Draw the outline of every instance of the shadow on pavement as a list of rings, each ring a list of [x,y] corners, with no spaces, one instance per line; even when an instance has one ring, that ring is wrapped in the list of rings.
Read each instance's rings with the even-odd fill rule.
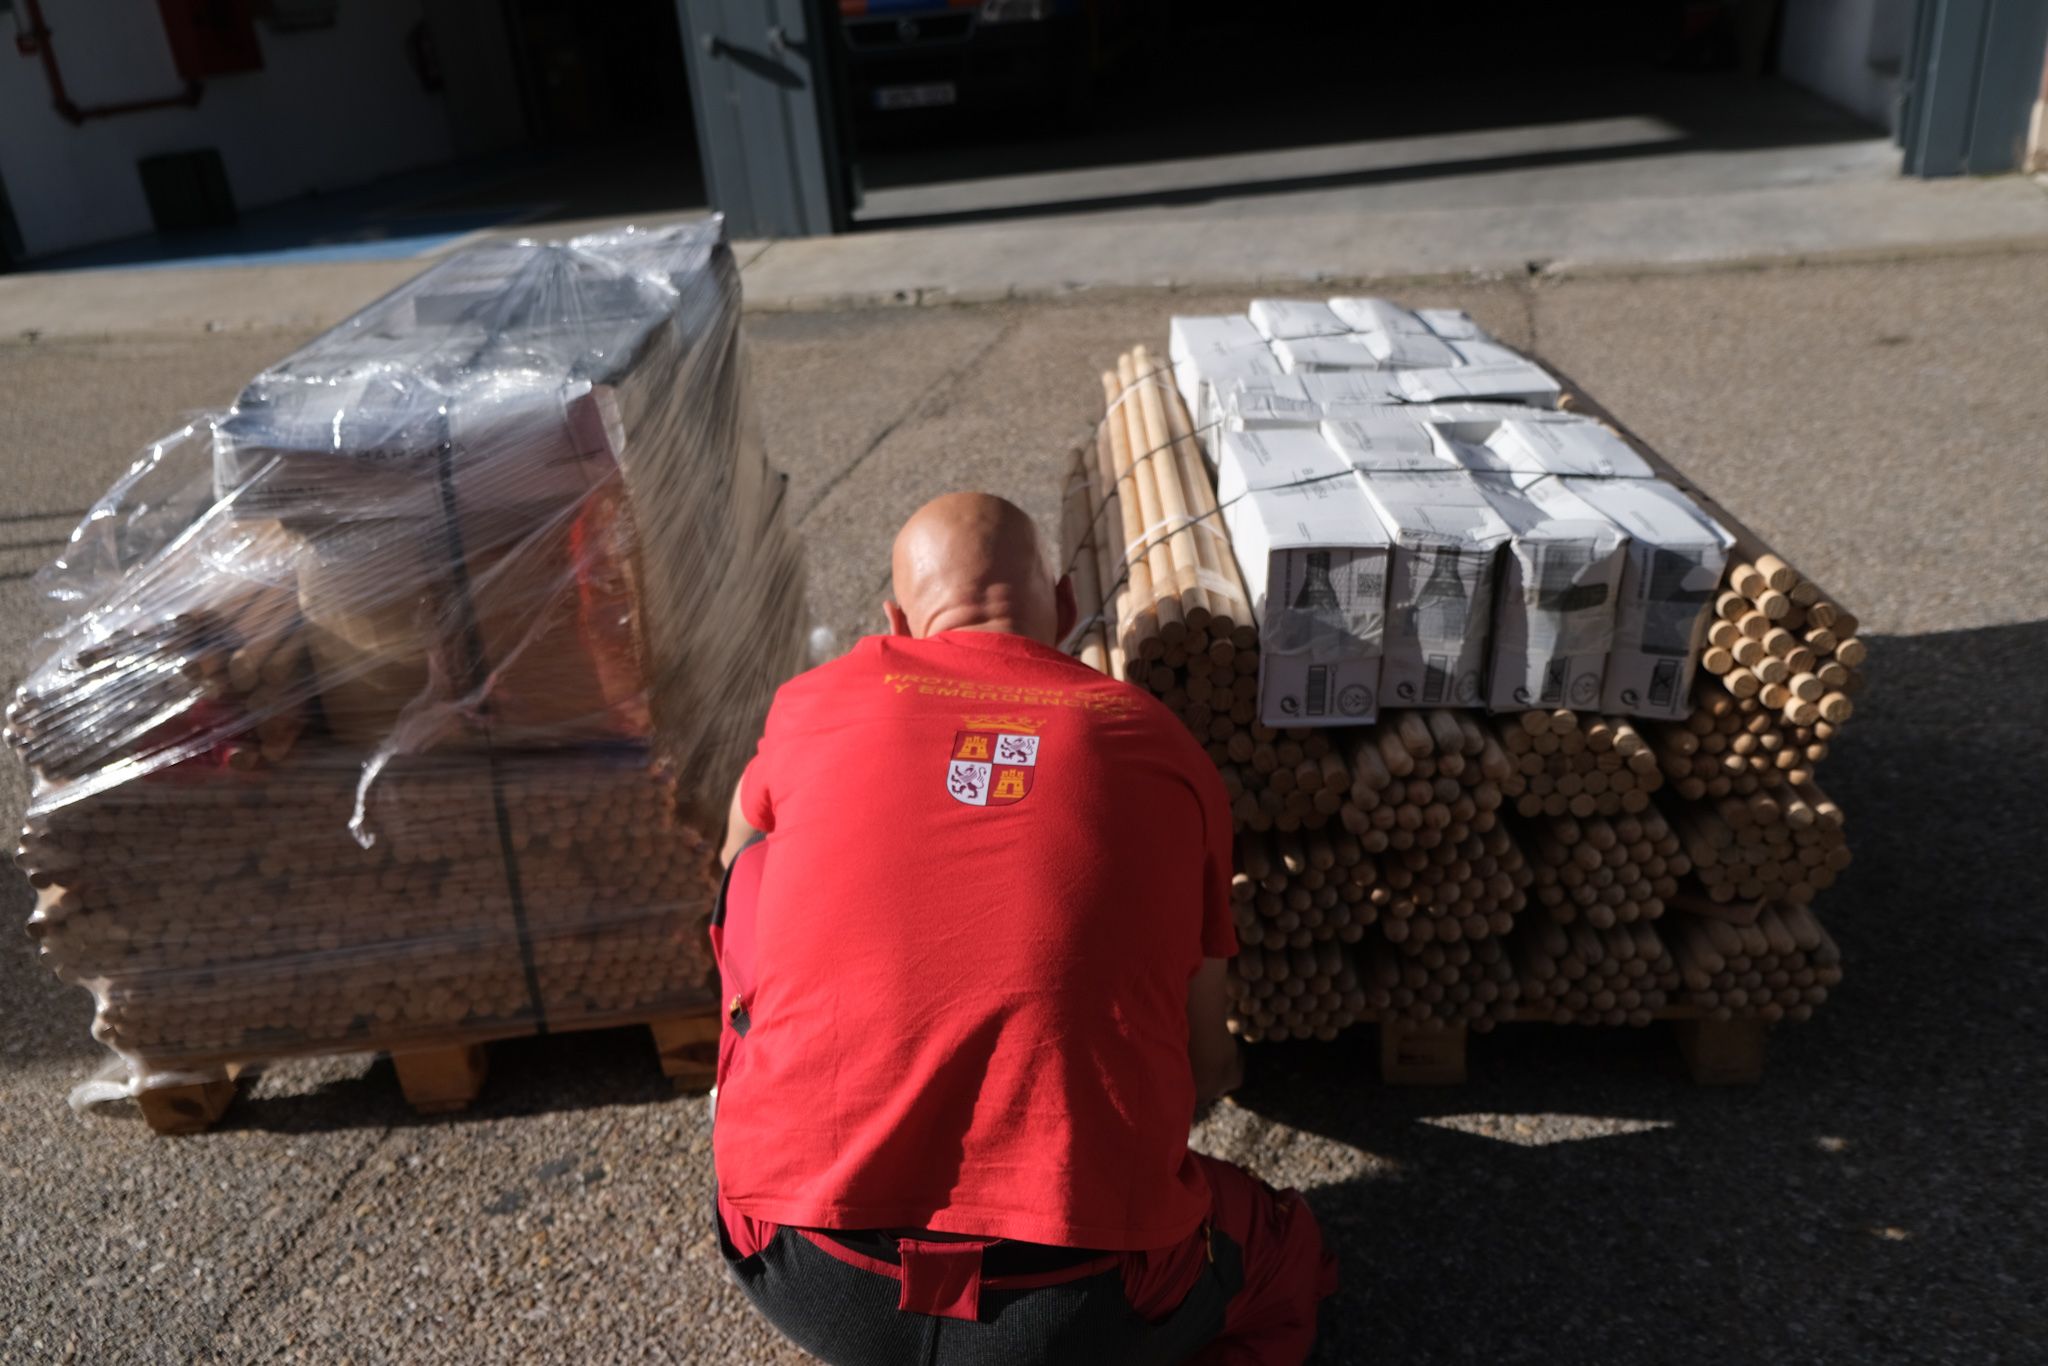
[[[1379,1086],[1370,1030],[1332,1046],[1260,1049],[1241,1104],[1267,1119],[1320,1134],[1392,1162],[1394,1171],[1308,1192],[1344,1265],[1342,1290],[1325,1309],[1322,1360],[1560,1361],[1985,1359],[2038,1342],[2039,1322],[2022,1287],[2048,1276],[2048,1255],[2028,1233],[2048,1211],[2048,1185],[2028,1151],[2043,1135],[2041,991],[2048,980],[2048,906],[2038,854],[2048,844],[2036,778],[2048,761],[2048,622],[1871,641],[1871,686],[1821,776],[1848,811],[1857,864],[1818,904],[1847,959],[1848,980],[1810,1024],[1775,1031],[1768,1073],[1755,1089],[1703,1090],[1685,1080],[1667,1026],[1639,1032],[1508,1025],[1473,1042],[1469,1084],[1441,1091]]]
[[[1631,1361],[1783,1361],[2025,1358],[2038,1349],[2038,1314],[2027,1286],[2048,1282],[2048,1246],[2032,1235],[2048,1218],[2048,1183],[2038,1159],[2043,1132],[2041,994],[2048,977],[2043,814],[2035,777],[2048,767],[2048,621],[1871,641],[1870,690],[1821,773],[1848,812],[1857,862],[1819,906],[1846,954],[1848,978],[1811,1024],[1777,1030],[1765,1079],[1757,1088],[1700,1089],[1685,1079],[1667,1029],[1615,1031],[1510,1025],[1474,1041],[1469,1084],[1442,1091],[1380,1086],[1368,1029],[1330,1045],[1258,1049],[1241,1109],[1380,1159],[1308,1192],[1343,1265],[1342,1290],[1325,1308],[1322,1360]],[[388,1061],[308,1086],[288,1065],[243,1096],[222,1127],[295,1133],[466,1122],[674,1100],[643,1030],[620,1030],[500,1042],[479,1104],[456,1116],[417,1116],[405,1105]],[[51,1060],[93,1054],[80,997],[17,950],[3,957],[8,1040]],[[20,923],[24,888],[9,879],[0,910]]]
[[[365,1071],[301,1087],[287,1070],[247,1087],[217,1128],[300,1134],[367,1128],[402,1128],[506,1120],[528,1115],[664,1103],[686,1099],[660,1071],[653,1045],[645,1028],[629,1027],[495,1042],[489,1046],[489,1071],[478,1099],[466,1109],[444,1114],[418,1114],[405,1102],[391,1059],[381,1055]]]

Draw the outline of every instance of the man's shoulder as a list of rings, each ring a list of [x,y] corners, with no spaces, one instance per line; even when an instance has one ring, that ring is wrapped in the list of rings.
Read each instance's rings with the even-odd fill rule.
[[[880,670],[876,636],[863,637],[844,653],[795,675],[783,683],[778,690],[778,697],[800,697],[824,691],[832,691],[863,676],[872,676]]]

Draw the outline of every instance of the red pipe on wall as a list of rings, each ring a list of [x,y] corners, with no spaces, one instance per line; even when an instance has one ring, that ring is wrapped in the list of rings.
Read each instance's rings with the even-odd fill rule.
[[[51,39],[52,35],[44,20],[39,0],[21,0],[30,26],[20,37],[34,44],[51,90],[53,107],[69,123],[82,126],[87,120],[169,107],[196,107],[199,103],[205,86],[198,80],[188,80],[182,93],[176,95],[82,107],[68,96]]]

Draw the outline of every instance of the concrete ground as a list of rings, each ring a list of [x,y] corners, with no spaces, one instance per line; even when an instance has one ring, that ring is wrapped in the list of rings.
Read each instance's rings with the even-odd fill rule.
[[[2042,810],[2032,779],[2048,762],[2048,540],[2041,446],[2048,408],[2040,361],[2048,252],[2036,249],[1701,273],[1417,280],[1398,291],[1411,303],[1456,305],[1572,374],[1863,616],[1873,680],[1822,779],[1848,811],[1858,862],[1820,905],[1848,957],[1848,982],[1811,1024],[1779,1030],[1762,1086],[1707,1092],[1683,1079],[1668,1032],[1509,1027],[1474,1044],[1472,1082],[1451,1091],[1392,1091],[1376,1081],[1370,1034],[1256,1051],[1247,1088],[1196,1134],[1197,1145],[1307,1190],[1344,1262],[1344,1288],[1326,1310],[1321,1361],[2015,1362],[2039,1358],[2048,1267],[2041,997],[2048,970]],[[21,937],[0,940],[0,1359],[82,1361],[791,1361],[724,1283],[705,1224],[709,1128],[705,1102],[668,1093],[643,1035],[621,1032],[501,1045],[479,1106],[426,1121],[405,1110],[388,1063],[361,1056],[275,1068],[208,1137],[157,1139],[122,1105],[77,1116],[63,1097],[100,1063],[84,994],[54,982]],[[774,459],[792,473],[818,618],[846,640],[873,626],[893,526],[927,495],[964,484],[1003,491],[1050,520],[1060,462],[1097,416],[1096,371],[1134,340],[1162,345],[1169,312],[1243,307],[1238,291],[1174,295],[1129,291],[953,308],[764,314],[750,320],[757,402]],[[252,320],[234,331],[113,326],[0,346],[0,683],[13,686],[35,626],[30,574],[137,447],[186,410],[219,401],[321,321],[295,297],[240,301],[218,274],[210,296]],[[382,285],[344,271],[306,281],[336,308]],[[0,824],[26,800],[20,768],[0,761]],[[0,878],[0,923],[26,915],[26,885]]]

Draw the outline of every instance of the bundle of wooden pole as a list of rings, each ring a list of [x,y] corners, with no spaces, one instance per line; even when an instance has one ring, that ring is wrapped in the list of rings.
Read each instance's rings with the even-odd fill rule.
[[[1663,785],[1663,774],[1649,745],[1628,719],[1562,711],[1535,711],[1494,719],[1490,724],[1514,766],[1500,784],[1519,815],[1581,818],[1642,812],[1650,805],[1649,794]]]
[[[364,850],[348,834],[359,771],[355,756],[302,747],[287,763],[250,774],[194,773],[117,786],[32,815],[17,859],[43,888],[31,930],[58,976],[93,988],[100,1004],[95,1034],[148,1070],[348,1048],[451,1041],[551,1024],[625,1021],[702,1002],[712,989],[703,927],[715,887],[712,839],[676,822],[674,785],[641,754],[592,752],[396,760],[370,790],[368,813],[377,841]],[[118,867],[100,855],[118,848]]]
[[[1768,900],[1805,905],[1851,863],[1842,810],[1809,781],[1779,792],[1759,792],[1747,798],[1726,798],[1714,803],[1673,803],[1669,816],[1706,896],[1716,902]]]
[[[1515,1014],[1522,999],[1522,986],[1512,957],[1500,938],[1422,944],[1395,944],[1382,940],[1362,946],[1360,975],[1367,1004],[1377,1019],[1430,1030],[1462,1024],[1481,1033]]]
[[[1156,696],[1194,732],[1233,787],[1232,799],[1267,788],[1263,775],[1247,767],[1262,745],[1327,753],[1328,741],[1298,731],[1285,736],[1257,722],[1258,631],[1240,574],[1217,512],[1213,486],[1184,406],[1167,373],[1140,347],[1121,355],[1117,370],[1102,372],[1105,415],[1098,427],[1093,457],[1071,465],[1063,513],[1064,562],[1073,578],[1081,620],[1067,648],[1106,673],[1134,683]],[[1257,828],[1294,830],[1327,825],[1329,814],[1296,815],[1282,796]]]
[[[1233,1032],[1251,1042],[1314,1038],[1328,1042],[1349,1025],[1372,1016],[1352,954],[1333,939],[1305,948],[1244,947],[1230,965],[1231,1012],[1228,1023]]]
[[[1521,850],[1500,823],[1501,783],[1510,768],[1507,756],[1486,728],[1466,712],[1441,710],[1384,712],[1376,725],[1344,732],[1353,783],[1338,814],[1344,826],[1378,862],[1387,897],[1380,907],[1380,932],[1392,943],[1474,939],[1507,933],[1524,904],[1531,874]]]
[[[241,588],[221,607],[188,607],[116,626],[69,658],[49,661],[19,686],[7,709],[3,738],[17,750],[41,784],[54,785],[86,777],[121,761],[190,746],[216,751],[232,767],[246,769],[283,760],[305,729],[313,689],[295,594],[286,587]]]
[[[1341,834],[1275,835],[1240,834],[1236,841],[1232,900],[1238,937],[1241,945],[1303,948],[1332,939],[1347,943],[1357,943],[1389,894],[1379,883],[1377,866],[1355,838]]]
[[[1623,815],[1612,821],[1597,817],[1580,820],[1568,817],[1537,821],[1525,836],[1533,868],[1531,895],[1561,924],[1582,921],[1597,929],[1658,918],[1678,892],[1681,878],[1691,871],[1691,860],[1661,814],[1653,807],[1637,815]]]
[[[1751,795],[1762,790],[1811,781],[1815,765],[1827,756],[1837,725],[1821,719],[1805,725],[1787,725],[1780,713],[1768,710],[1756,698],[1738,699],[1710,689],[1701,698],[1688,720],[1653,726],[1650,731],[1660,767],[1671,782],[1671,791],[1687,801]]]
[[[1518,930],[1512,941],[1518,969],[1524,1013],[1559,1023],[1644,1027],[1673,1000],[1682,986],[1676,960],[1655,928],[1644,922],[1599,928],[1585,921],[1568,923],[1554,916],[1533,917]]]
[[[1856,633],[1858,621],[1822,596],[1820,589],[1774,553],[1732,565],[1727,590],[1718,596],[1702,666],[1734,698],[1753,701],[1791,727],[1812,726],[1817,720],[1839,725],[1854,712],[1851,697],[1862,685],[1860,668],[1868,652]]]
[[[1331,732],[1308,728],[1289,728],[1280,732],[1255,723],[1220,745],[1211,742],[1211,755],[1218,763],[1231,801],[1235,826],[1239,831],[1262,832],[1323,831],[1338,819],[1354,781],[1352,769],[1335,747]]]
[[[1753,923],[1739,926],[1715,917],[1685,914],[1674,917],[1666,932],[1683,979],[1683,1002],[1718,1020],[1754,1015],[1767,1021],[1807,1019],[1842,977],[1840,951],[1816,916],[1804,906],[1765,905]]]
[[[1239,652],[1256,652],[1258,631],[1245,589],[1220,522],[1213,489],[1188,416],[1167,370],[1157,366],[1142,345],[1120,356],[1116,371],[1101,374],[1106,411],[1097,440],[1098,515],[1093,519],[1101,584],[1129,670],[1139,662],[1180,670],[1201,657],[1214,666],[1233,663]]]

